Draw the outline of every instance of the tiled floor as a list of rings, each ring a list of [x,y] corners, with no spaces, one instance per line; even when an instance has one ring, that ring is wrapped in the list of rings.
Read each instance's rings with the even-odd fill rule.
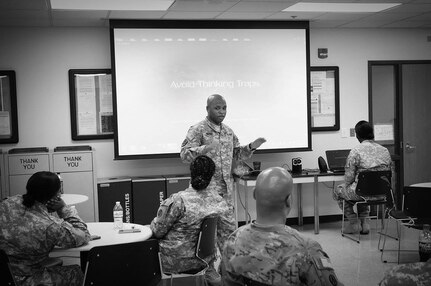
[[[371,224],[372,228],[369,235],[362,235],[360,243],[354,241],[347,238],[342,237],[340,232],[341,226],[341,221],[337,222],[325,223],[320,223],[320,234],[314,234],[314,227],[312,223],[301,227],[293,226],[303,234],[318,241],[322,246],[324,251],[328,253],[337,276],[342,283],[347,286],[362,286],[377,285],[382,279],[386,270],[396,265],[397,258],[396,251],[391,251],[385,252],[385,258],[389,263],[383,263],[380,257],[381,253],[378,249],[378,244],[379,236],[376,230],[376,225],[374,220]],[[412,229],[402,228],[402,242],[401,249],[410,251],[405,251],[401,252],[401,263],[415,262],[419,261],[418,248],[418,243],[419,231]],[[386,249],[397,249],[397,241],[387,238]],[[66,265],[79,263],[79,259],[70,257],[64,259]],[[389,228],[389,233],[395,233],[395,223],[392,223]]]
[[[372,228],[369,235],[361,235],[361,240],[359,244],[357,242],[341,236],[341,220],[340,222],[324,223],[320,224],[320,233],[315,235],[313,225],[306,225],[302,227],[292,226],[305,235],[318,241],[322,246],[324,251],[328,253],[337,276],[344,285],[348,286],[377,285],[382,279],[386,270],[396,265],[397,258],[396,251],[385,251],[384,259],[389,263],[383,263],[380,258],[381,253],[378,249],[379,234],[377,233],[375,221],[371,223]],[[418,248],[418,243],[419,231],[412,229],[402,228],[402,240],[401,249],[410,251],[401,251],[400,263],[416,262],[419,261]],[[388,238],[385,249],[391,250],[396,250],[398,245],[395,240]],[[389,233],[395,234],[395,223],[392,223],[388,229]]]

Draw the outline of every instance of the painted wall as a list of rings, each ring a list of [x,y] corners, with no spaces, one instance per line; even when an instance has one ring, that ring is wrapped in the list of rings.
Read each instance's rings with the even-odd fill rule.
[[[109,30],[105,28],[0,28],[0,69],[4,70],[8,69],[15,70],[17,79],[19,130],[19,144],[7,144],[0,146],[4,153],[11,148],[37,147],[45,146],[51,149],[57,146],[80,145],[90,145],[96,150],[97,174],[98,178],[125,175],[134,176],[187,173],[188,169],[179,159],[158,159],[113,161],[114,146],[112,140],[72,141],[69,102],[68,69],[110,68]],[[340,120],[342,129],[353,127],[357,121],[368,118],[368,81],[367,64],[369,60],[431,60],[431,44],[426,38],[431,34],[431,30],[364,30],[360,29],[338,30],[321,29],[310,31],[310,45],[311,65],[316,66],[340,66]],[[253,159],[262,161],[262,167],[281,166],[286,163],[290,166],[292,157],[302,156],[304,168],[317,168],[317,158],[324,155],[325,149],[352,148],[357,142],[355,138],[341,138],[341,130],[332,132],[315,132],[312,136],[312,152],[269,154],[256,154]],[[320,186],[320,214],[339,214],[339,209],[332,199],[330,190],[332,184],[327,183]],[[312,185],[304,185],[303,190],[304,215],[310,217],[313,213]],[[329,48],[328,59],[317,59],[317,48]],[[296,210],[293,210],[290,216],[296,216]]]

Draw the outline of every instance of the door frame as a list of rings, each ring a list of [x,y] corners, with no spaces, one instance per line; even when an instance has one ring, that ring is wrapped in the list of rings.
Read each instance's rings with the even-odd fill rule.
[[[395,163],[395,171],[396,175],[395,182],[395,198],[398,208],[401,208],[402,196],[402,191],[404,184],[404,155],[403,151],[404,145],[404,140],[402,127],[403,125],[403,108],[402,101],[403,103],[402,84],[402,65],[407,64],[411,65],[414,64],[431,64],[431,60],[396,60],[392,61],[388,60],[378,61],[368,61],[368,94],[369,116],[369,122],[373,124],[372,90],[372,66],[394,66],[395,98],[395,103],[394,136],[394,154],[391,154],[392,159]]]

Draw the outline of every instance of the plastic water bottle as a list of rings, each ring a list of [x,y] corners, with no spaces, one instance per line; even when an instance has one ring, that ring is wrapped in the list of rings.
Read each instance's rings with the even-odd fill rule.
[[[119,201],[117,201],[114,207],[113,211],[114,225],[114,229],[122,229],[123,227],[123,209]]]
[[[424,223],[422,232],[420,233],[419,240],[419,251],[420,261],[422,262],[426,262],[431,256],[431,235],[430,226],[429,224],[425,224]]]

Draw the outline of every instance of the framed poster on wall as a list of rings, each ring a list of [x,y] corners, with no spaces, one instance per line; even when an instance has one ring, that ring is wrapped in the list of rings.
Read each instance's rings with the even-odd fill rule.
[[[311,127],[312,131],[335,131],[340,129],[339,108],[339,68],[336,66],[322,66],[320,67],[311,67],[310,70],[311,94]]]
[[[114,126],[113,109],[111,69],[71,69],[69,72],[69,85],[71,116],[72,139],[75,140],[110,139],[114,138]]]
[[[17,103],[16,84],[16,80],[15,71],[8,70],[0,71],[0,143],[17,143],[19,139],[18,132],[18,124]]]

